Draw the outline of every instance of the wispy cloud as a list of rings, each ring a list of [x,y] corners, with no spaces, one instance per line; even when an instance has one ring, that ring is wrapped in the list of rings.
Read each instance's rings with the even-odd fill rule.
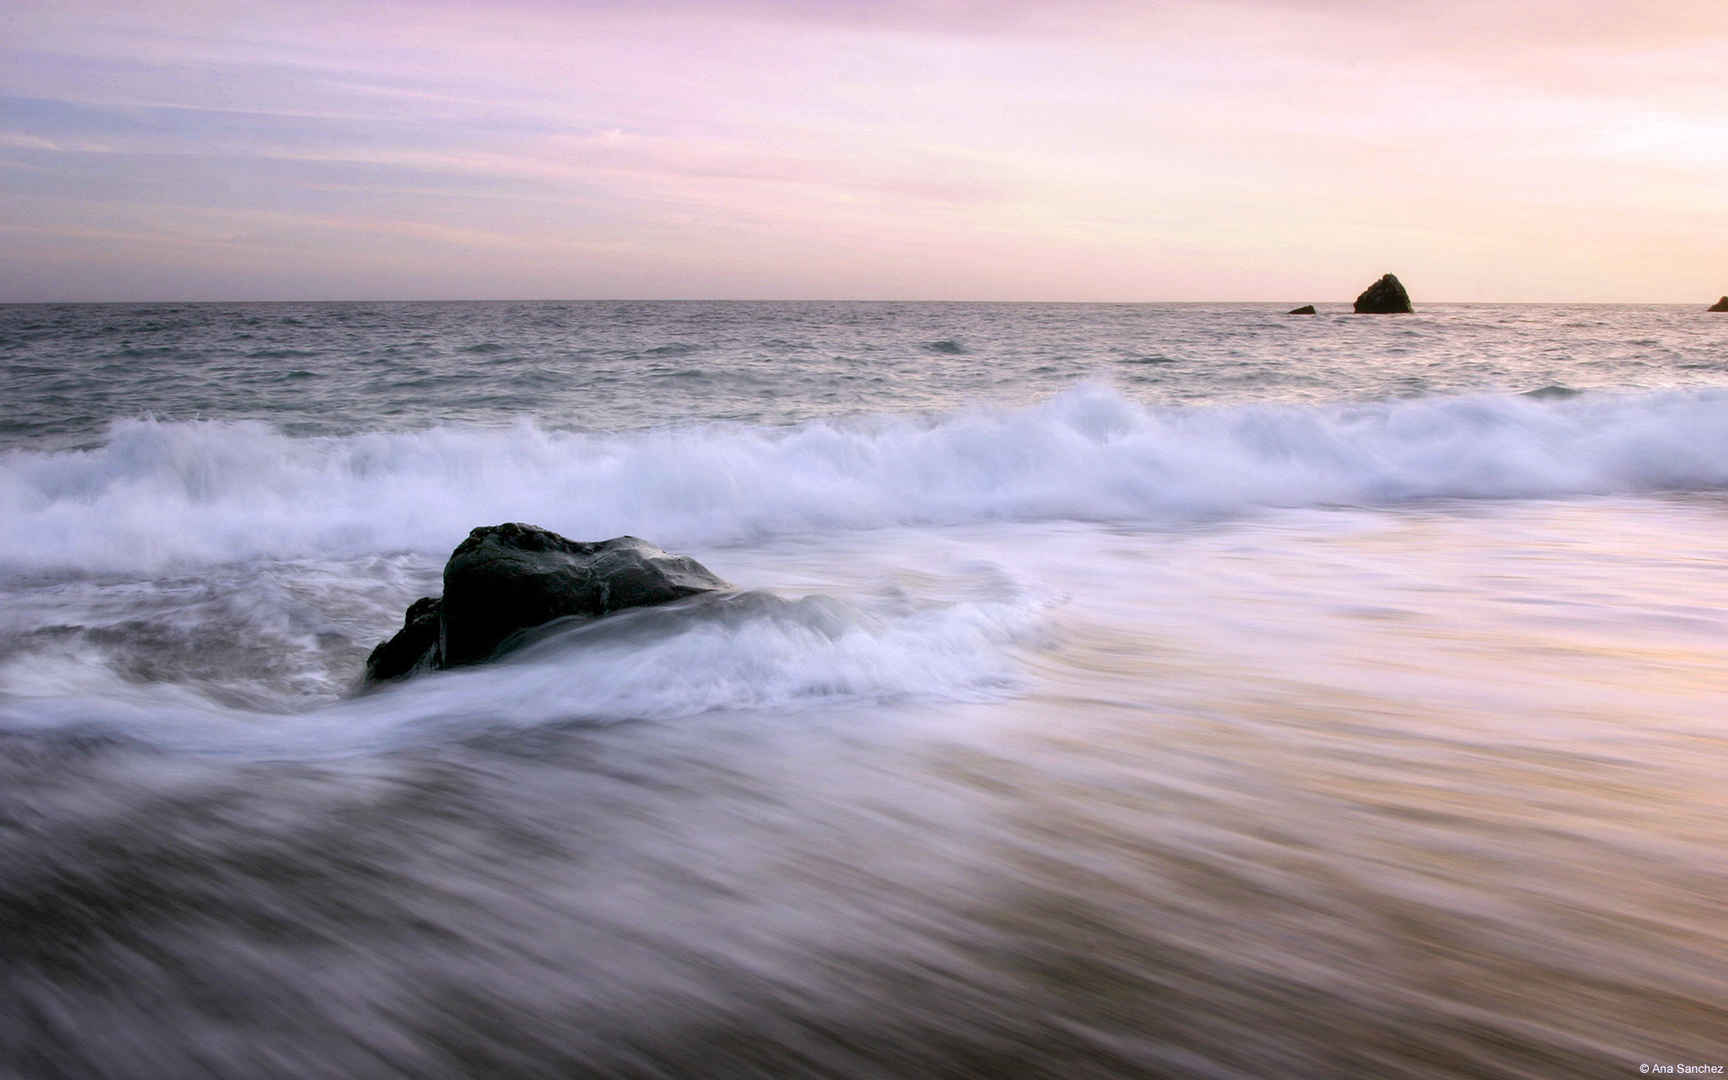
[[[1659,20],[1608,0],[1389,8],[1346,0],[1223,0],[1169,4],[662,0],[652,6],[558,0],[366,6],[332,0],[260,4],[13,0],[0,24],[0,221],[23,227],[53,271],[14,296],[86,295],[168,279],[199,295],[359,287],[369,295],[579,294],[628,286],[652,295],[884,295],[1109,297],[1314,296],[1396,263],[1431,295],[1528,298],[1564,294],[1636,299],[1711,291],[1723,127],[1716,108],[1728,23],[1723,4],[1676,0]],[[1612,217],[1614,242],[1580,254],[1552,243]],[[102,269],[174,261],[172,276]],[[230,236],[205,260],[200,235]],[[92,228],[111,249],[94,259]]]

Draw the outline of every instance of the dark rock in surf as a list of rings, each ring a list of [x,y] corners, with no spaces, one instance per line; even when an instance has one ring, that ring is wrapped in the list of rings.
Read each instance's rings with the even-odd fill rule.
[[[510,523],[474,529],[453,552],[445,568],[443,598],[422,598],[409,608],[402,631],[373,650],[366,663],[367,684],[415,673],[483,662],[509,649],[509,639],[520,632],[568,615],[594,617],[629,608],[661,604],[700,593],[730,589],[729,585],[691,558],[666,552],[637,538],[625,536],[597,542],[574,541],[533,525]]]
[[[699,593],[730,588],[726,583],[689,557],[671,554],[629,535],[599,542],[576,542],[535,526],[513,523],[475,529],[454,551],[444,571],[442,662],[446,667],[490,659],[507,637],[518,631],[569,615],[597,616],[624,609],[664,603]]]
[[[1414,313],[1409,296],[1401,282],[1393,274],[1386,274],[1360,294],[1354,302],[1354,312],[1359,313],[1379,314],[1392,313]]]
[[[440,614],[441,600],[433,597],[422,597],[409,606],[405,615],[402,629],[389,639],[376,646],[368,656],[365,667],[365,681],[370,683],[398,678],[418,671],[432,669],[439,666],[437,662],[441,623]]]
[[[1286,314],[1293,315],[1313,315],[1317,314],[1316,308],[1312,305],[1305,305],[1291,310]]]
[[[1719,299],[1716,303],[1710,306],[1707,310],[1711,312],[1728,312],[1728,294]]]

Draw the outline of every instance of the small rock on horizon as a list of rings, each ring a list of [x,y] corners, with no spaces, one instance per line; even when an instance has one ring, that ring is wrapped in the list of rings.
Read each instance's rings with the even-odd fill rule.
[[[1393,274],[1386,274],[1356,297],[1353,310],[1357,313],[1379,314],[1398,313],[1413,313],[1413,307],[1405,287]]]

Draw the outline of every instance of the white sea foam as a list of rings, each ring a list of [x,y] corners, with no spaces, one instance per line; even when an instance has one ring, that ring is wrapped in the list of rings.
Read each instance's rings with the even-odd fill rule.
[[[1010,647],[1039,634],[1042,601],[1025,595],[990,602],[862,607],[817,596],[790,601],[765,593],[743,593],[624,614],[560,629],[495,665],[426,675],[352,699],[283,699],[279,712],[242,708],[212,698],[198,682],[137,682],[117,676],[101,652],[82,644],[0,660],[0,730],[16,732],[74,730],[131,737],[168,749],[294,756],[340,755],[558,722],[590,723],[676,719],[719,710],[780,710],[834,703],[988,700],[1014,690],[1018,678]]]
[[[1146,408],[1105,387],[1089,385],[1030,408],[766,428],[721,425],[612,435],[561,433],[523,423],[505,429],[457,428],[296,439],[257,423],[120,421],[98,450],[55,453],[13,451],[0,457],[0,565],[13,572],[138,572],[256,558],[344,557],[404,550],[441,558],[475,524],[524,519],[585,539],[632,533],[674,548],[700,548],[772,537],[910,525],[942,525],[1003,520],[1162,521],[1231,514],[1258,508],[1341,504],[1378,505],[1431,497],[1486,498],[1711,489],[1728,485],[1728,393],[1704,391],[1551,400],[1481,396],[1322,407]]]

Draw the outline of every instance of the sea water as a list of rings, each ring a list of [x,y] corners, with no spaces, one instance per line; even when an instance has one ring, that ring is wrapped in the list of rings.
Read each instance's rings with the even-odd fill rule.
[[[709,303],[330,304],[0,306],[0,1071],[29,1077],[338,1076],[1631,1076],[1641,1064],[1728,1064],[1728,727],[1728,319],[1689,307],[1424,305],[1415,316],[1287,315],[1268,305]],[[629,534],[699,559],[739,592],[578,625],[504,661],[357,694],[360,668],[472,526],[525,520],[582,540]]]

